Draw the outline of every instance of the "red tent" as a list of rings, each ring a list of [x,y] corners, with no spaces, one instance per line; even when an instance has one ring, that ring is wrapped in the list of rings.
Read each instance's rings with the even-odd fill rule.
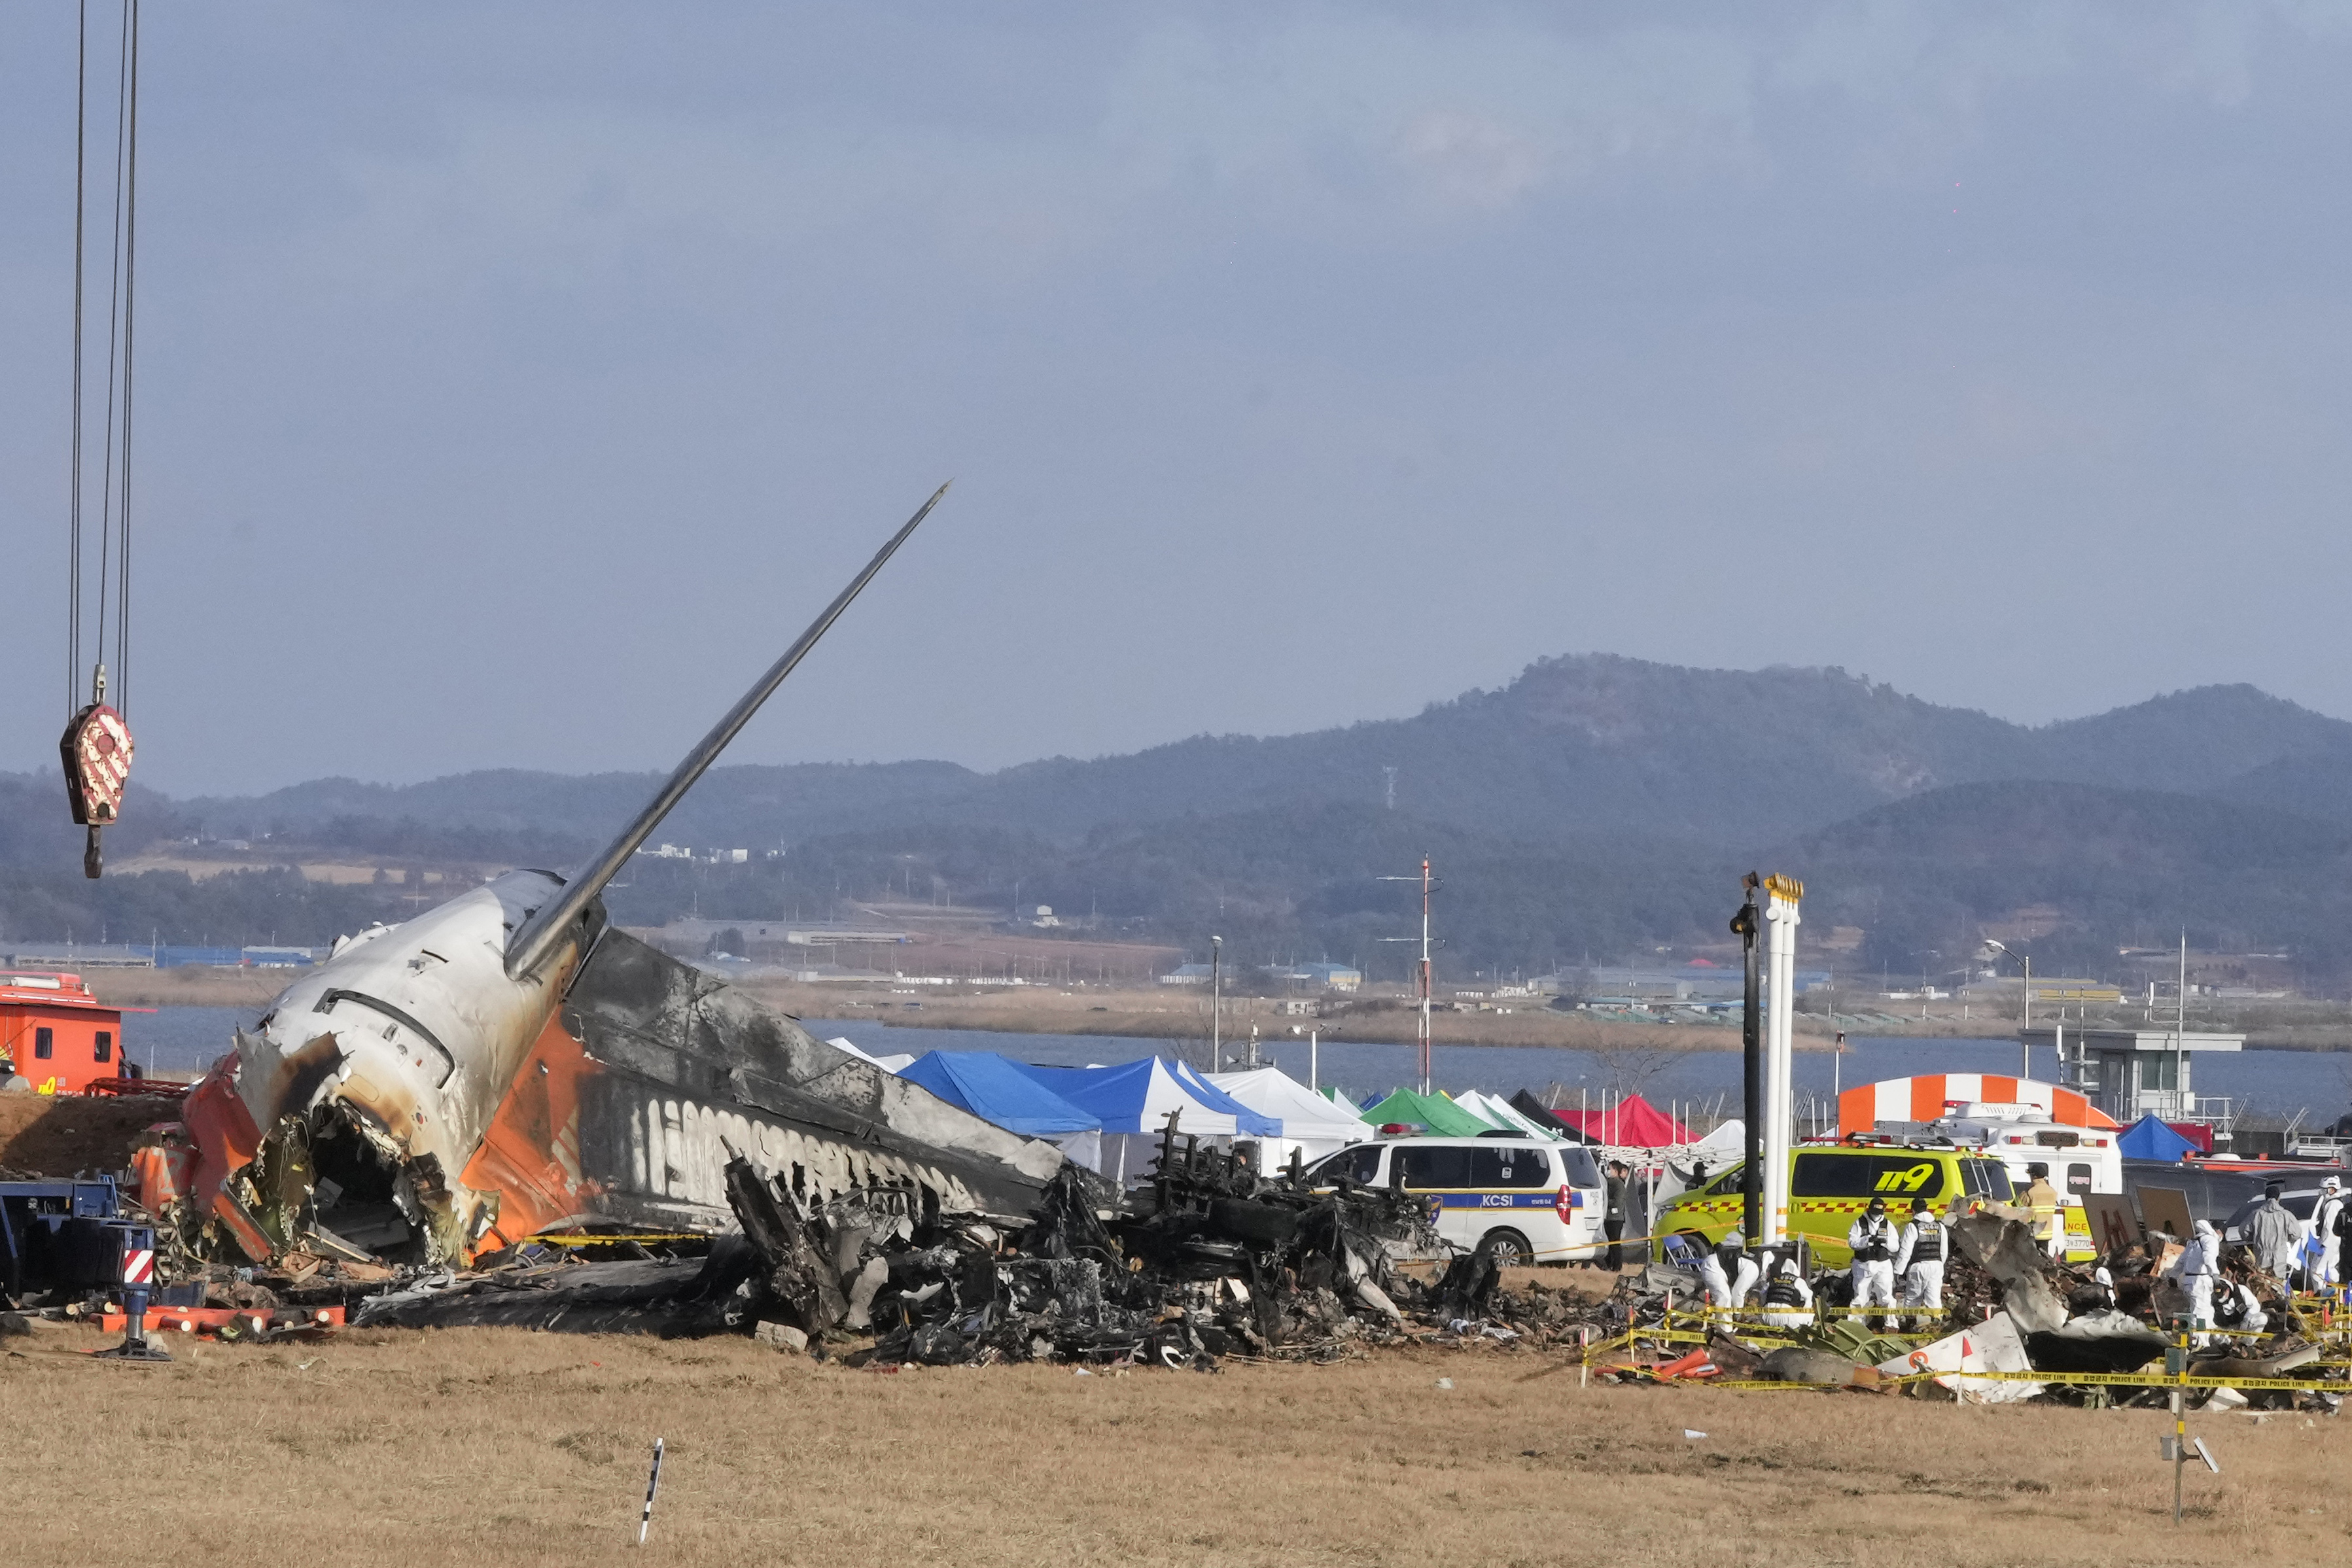
[[[1571,1108],[1555,1108],[1550,1113],[1570,1128],[1594,1142],[1614,1147],[1654,1148],[1679,1145],[1695,1141],[1692,1133],[1635,1092],[1610,1109],[1583,1112]]]

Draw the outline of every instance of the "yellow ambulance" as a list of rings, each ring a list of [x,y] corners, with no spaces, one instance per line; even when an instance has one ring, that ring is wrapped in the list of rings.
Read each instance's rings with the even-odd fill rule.
[[[1818,1264],[1840,1268],[1852,1260],[1846,1234],[1874,1196],[1885,1198],[1889,1210],[1906,1217],[1914,1201],[1925,1200],[1937,1212],[1948,1212],[1955,1201],[1966,1197],[2007,1204],[2015,1191],[2001,1160],[1948,1144],[1852,1143],[1801,1146],[1790,1151],[1789,1234],[1806,1239]],[[1652,1256],[1664,1260],[1667,1239],[1680,1237],[1701,1248],[1712,1248],[1743,1221],[1742,1162],[1738,1162],[1673,1200],[1659,1214],[1653,1227]]]

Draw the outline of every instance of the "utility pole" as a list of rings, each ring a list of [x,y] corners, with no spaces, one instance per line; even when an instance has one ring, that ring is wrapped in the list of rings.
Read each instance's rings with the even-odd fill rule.
[[[1986,946],[2020,961],[2022,971],[2021,1032],[2021,1076],[2031,1080],[2031,1043],[2024,1039],[2024,1031],[2030,1028],[2030,1013],[2032,996],[2030,956],[2017,953],[1997,939],[1985,937]],[[2063,1059],[2060,1065],[2060,1078],[2064,1077]]]
[[[2187,993],[2185,927],[2180,934],[2179,980],[2177,995],[2177,1013],[2175,1037],[2173,1101],[2176,1115],[2185,1119],[2184,1100],[2181,1088],[2185,1067],[2185,1005]]]
[[[1424,854],[1418,879],[1422,891],[1422,920],[1419,938],[1417,1061],[1420,1093],[1432,1093],[1433,1078],[1432,1017],[1433,974],[1432,896],[1437,885],[1432,879],[1431,860]],[[1412,882],[1412,876],[1381,876],[1375,880],[1392,882]],[[1381,938],[1391,942],[1411,942],[1411,937]]]
[[[1213,935],[1212,967],[1213,1023],[1212,1059],[1212,1072],[1222,1071],[1221,1028],[1221,967],[1222,936]]]
[[[1422,865],[1422,920],[1419,979],[1418,1062],[1421,1093],[1425,1096],[1433,1092],[1432,1013],[1431,904],[1432,885],[1430,862],[1425,854]],[[2184,936],[2184,974],[2185,970],[2185,940]]]

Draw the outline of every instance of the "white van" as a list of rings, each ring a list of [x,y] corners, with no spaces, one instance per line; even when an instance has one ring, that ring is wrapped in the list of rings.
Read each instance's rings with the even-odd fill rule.
[[[2002,1161],[2015,1189],[2021,1193],[2031,1182],[2031,1166],[2043,1164],[2060,1198],[2070,1260],[2087,1260],[2096,1257],[2084,1200],[2088,1195],[2123,1193],[2120,1132],[2054,1124],[2037,1106],[1972,1103],[1929,1124],[1929,1130],[1961,1146],[1974,1146]]]
[[[1486,1249],[1498,1264],[1558,1263],[1594,1259],[1603,1248],[1603,1177],[1591,1152],[1583,1146],[1500,1134],[1476,1138],[1402,1137],[1353,1145],[1318,1161],[1306,1172],[1309,1184],[1328,1186],[1340,1174],[1363,1186],[1389,1186],[1394,1173],[1403,1189],[1427,1200],[1440,1238],[1464,1249]]]

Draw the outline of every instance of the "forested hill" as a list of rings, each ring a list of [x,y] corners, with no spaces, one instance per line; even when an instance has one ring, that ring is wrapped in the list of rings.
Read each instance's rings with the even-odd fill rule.
[[[663,828],[671,842],[752,851],[752,868],[720,884],[649,873],[614,897],[626,918],[661,919],[667,900],[733,900],[743,917],[815,909],[919,882],[962,903],[1010,908],[1014,893],[1188,944],[1215,925],[1268,947],[1349,955],[1393,921],[1394,889],[1371,880],[1429,850],[1446,862],[1457,967],[1529,967],[1716,936],[1724,889],[1752,863],[1806,875],[1821,915],[1867,933],[1854,960],[1895,967],[2027,904],[2067,912],[2052,946],[2090,957],[2147,929],[2202,922],[2217,943],[2290,949],[2342,967],[2339,834],[2352,830],[2352,727],[2242,685],[2202,688],[2040,728],[1927,703],[1836,670],[1713,671],[1587,654],[1539,662],[1503,689],[1472,692],[1412,716],[1283,737],[1200,737],[1127,756],[1046,759],[984,775],[947,762],[719,768]],[[396,862],[567,864],[608,835],[659,783],[652,772],[574,777],[499,769],[399,787],[318,779],[254,798],[169,800],[141,789],[110,842],[119,860],[169,840],[243,840],[263,861],[332,857]],[[152,928],[163,882],[131,876],[88,888],[75,873],[79,846],[53,779],[0,775],[0,934],[49,938],[60,922]],[[275,932],[348,919],[349,896],[308,894]],[[184,887],[169,901],[173,919],[229,891]]]

